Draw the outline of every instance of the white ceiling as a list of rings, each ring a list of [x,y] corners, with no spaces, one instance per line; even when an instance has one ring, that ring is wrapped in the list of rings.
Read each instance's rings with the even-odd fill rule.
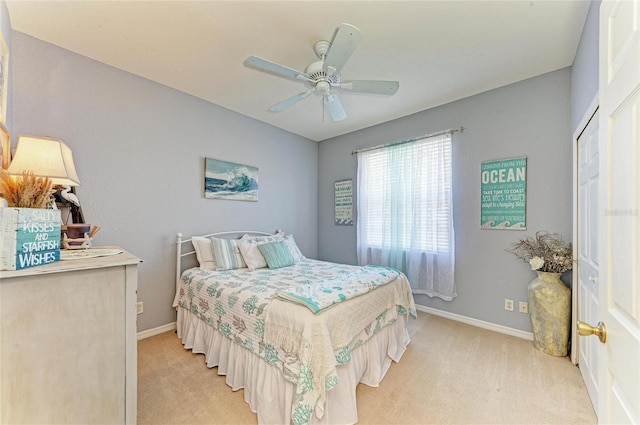
[[[146,78],[316,141],[327,139],[571,65],[589,6],[589,1],[289,1],[27,1],[8,0],[7,4],[13,29],[115,67]],[[356,25],[365,36],[341,72],[343,79],[398,80],[401,87],[393,97],[339,92],[348,117],[339,123],[323,118],[321,97],[313,95],[280,113],[268,112],[269,107],[306,89],[303,84],[247,68],[242,64],[248,56],[255,55],[301,71],[316,58],[312,46],[320,39],[330,40],[336,27],[344,22]]]

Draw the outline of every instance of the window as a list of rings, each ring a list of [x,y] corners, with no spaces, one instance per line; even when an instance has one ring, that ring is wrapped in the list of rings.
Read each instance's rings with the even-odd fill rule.
[[[358,220],[358,259],[360,264],[377,264],[398,268],[406,274],[415,292],[450,300],[456,295],[453,281],[454,241],[452,206],[452,189],[451,134],[446,134],[358,153],[358,180],[357,184]]]

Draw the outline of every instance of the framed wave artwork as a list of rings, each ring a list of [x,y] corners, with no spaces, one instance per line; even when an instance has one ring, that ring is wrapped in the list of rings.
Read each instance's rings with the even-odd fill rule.
[[[251,166],[213,159],[209,158],[205,158],[204,194],[205,198],[247,201],[258,201],[258,168]]]

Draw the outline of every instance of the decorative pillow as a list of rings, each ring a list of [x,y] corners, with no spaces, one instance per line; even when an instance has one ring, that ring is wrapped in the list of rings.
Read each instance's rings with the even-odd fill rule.
[[[245,262],[239,249],[239,245],[243,242],[236,239],[228,239],[212,238],[211,242],[216,263],[217,270],[228,270],[248,267]]]
[[[258,245],[258,248],[264,257],[269,268],[274,269],[294,265],[295,262],[289,248],[284,241],[278,241],[276,242],[271,242]]]
[[[292,234],[291,234],[284,236],[284,241],[288,247],[294,260],[296,263],[305,259],[304,255],[302,253],[297,245],[295,240]]]
[[[199,264],[199,268],[202,270],[216,270],[216,266],[215,259],[212,246],[210,239],[204,237],[200,237],[196,236],[191,238],[196,253],[196,257]]]
[[[254,235],[244,234],[241,238],[242,241],[252,241],[260,243],[263,242],[272,242],[279,241],[283,240],[284,234],[280,234],[276,233],[275,235],[269,236]]]
[[[243,241],[239,246],[239,249],[242,256],[250,271],[252,271],[259,268],[263,268],[267,267],[267,263],[264,257],[258,248],[259,243],[252,240]]]

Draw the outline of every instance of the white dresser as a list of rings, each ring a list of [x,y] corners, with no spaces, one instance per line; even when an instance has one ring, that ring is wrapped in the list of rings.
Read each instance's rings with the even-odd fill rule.
[[[59,262],[18,271],[0,271],[0,423],[21,424],[98,424],[135,424],[137,409],[137,339],[136,335],[137,267],[140,260],[126,251],[116,255]]]

